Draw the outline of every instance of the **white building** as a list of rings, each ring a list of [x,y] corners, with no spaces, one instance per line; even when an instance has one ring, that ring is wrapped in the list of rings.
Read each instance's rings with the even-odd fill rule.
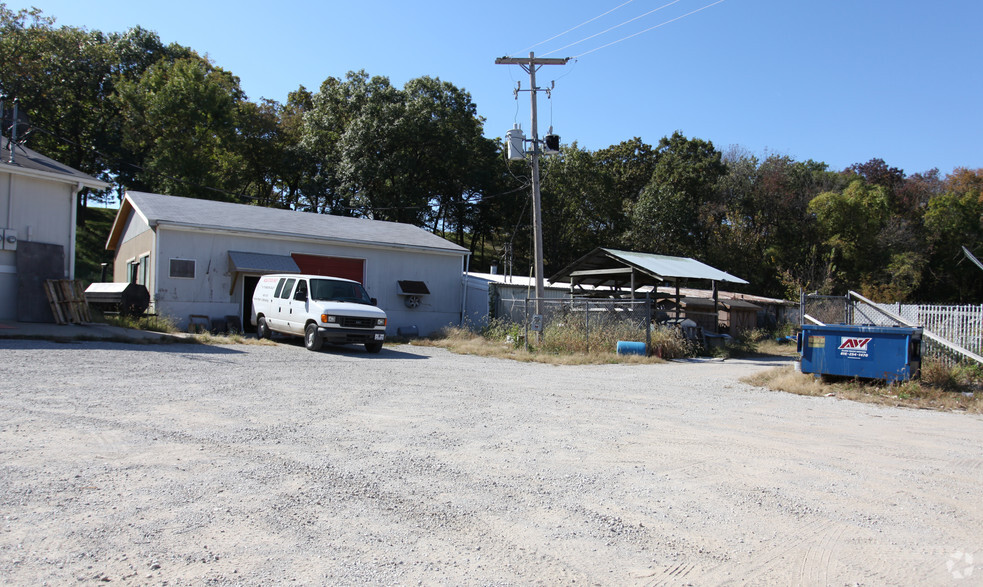
[[[468,250],[413,225],[127,191],[105,246],[115,251],[114,280],[144,283],[151,294],[151,311],[173,318],[181,329],[187,326],[191,316],[236,320],[249,329],[252,293],[262,274],[294,272],[345,277],[361,282],[390,318],[386,334],[394,335],[414,329],[423,336],[445,326],[461,324],[465,301],[462,274],[467,270]]]
[[[465,276],[468,289],[467,296],[466,324],[470,327],[479,329],[488,325],[490,318],[508,317],[513,320],[521,321],[525,311],[526,300],[535,298],[535,279],[531,277],[490,273],[478,273],[472,272]],[[571,297],[569,284],[556,284],[544,279],[544,297],[548,299],[567,299]]]
[[[74,279],[75,269],[76,205],[78,194],[84,187],[99,190],[109,188],[108,184],[26,148],[15,146],[11,154],[9,139],[0,136],[0,319],[39,322],[54,321],[43,288],[44,279]]]

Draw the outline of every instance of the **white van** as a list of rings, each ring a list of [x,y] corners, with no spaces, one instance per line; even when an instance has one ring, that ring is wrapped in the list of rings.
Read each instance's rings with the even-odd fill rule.
[[[251,323],[256,326],[258,338],[269,338],[273,331],[285,334],[303,336],[308,350],[318,351],[324,343],[362,343],[369,353],[377,353],[382,349],[387,321],[386,313],[375,306],[376,302],[358,282],[340,278],[298,274],[275,274],[262,277],[254,290]]]

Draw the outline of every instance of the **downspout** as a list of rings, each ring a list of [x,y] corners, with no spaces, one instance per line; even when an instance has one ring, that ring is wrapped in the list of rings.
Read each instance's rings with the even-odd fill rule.
[[[157,300],[157,296],[159,289],[159,273],[160,265],[159,261],[160,253],[159,239],[160,233],[160,224],[157,222],[155,227],[153,227],[154,233],[154,244],[151,258],[153,269],[151,273],[153,277],[153,281],[152,288],[148,288],[150,293],[151,303],[154,314],[159,314],[159,309],[156,304]]]
[[[4,226],[8,228],[15,228],[10,226],[12,215],[13,186],[13,173],[8,173],[8,190],[6,218],[5,221]]]
[[[75,187],[71,190],[71,204],[70,225],[69,229],[70,239],[70,248],[71,254],[68,255],[68,279],[74,279],[75,275],[75,250],[77,235],[76,225],[77,219],[77,196],[84,187],[82,183],[78,182]]]
[[[466,315],[466,306],[469,283],[468,277],[470,260],[470,253],[464,257],[463,293],[462,299],[461,316],[459,323],[459,327],[463,329]]]

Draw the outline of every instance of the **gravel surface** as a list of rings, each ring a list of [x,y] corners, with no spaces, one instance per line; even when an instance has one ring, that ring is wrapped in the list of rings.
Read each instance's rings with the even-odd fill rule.
[[[552,366],[455,355],[436,347],[388,346],[376,356],[355,348],[311,353],[298,344],[263,346],[136,345],[2,340],[0,349],[0,583],[5,584],[385,584],[506,585],[512,584],[695,585],[739,584],[870,585],[981,584],[983,566],[973,573],[972,556],[983,561],[983,419],[977,416],[882,407],[778,393],[740,383],[738,379],[773,363],[737,360],[680,362],[654,365]]]

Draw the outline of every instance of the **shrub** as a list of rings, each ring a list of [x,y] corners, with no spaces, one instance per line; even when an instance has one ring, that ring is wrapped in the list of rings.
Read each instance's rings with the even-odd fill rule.
[[[518,348],[524,344],[525,331],[523,325],[515,323],[500,318],[496,318],[488,322],[490,323],[479,331],[480,336],[493,341],[505,342],[514,348]]]
[[[653,355],[665,359],[671,359],[689,357],[697,354],[698,347],[694,342],[687,340],[679,329],[671,327],[657,326],[652,330],[651,339],[651,351]]]

